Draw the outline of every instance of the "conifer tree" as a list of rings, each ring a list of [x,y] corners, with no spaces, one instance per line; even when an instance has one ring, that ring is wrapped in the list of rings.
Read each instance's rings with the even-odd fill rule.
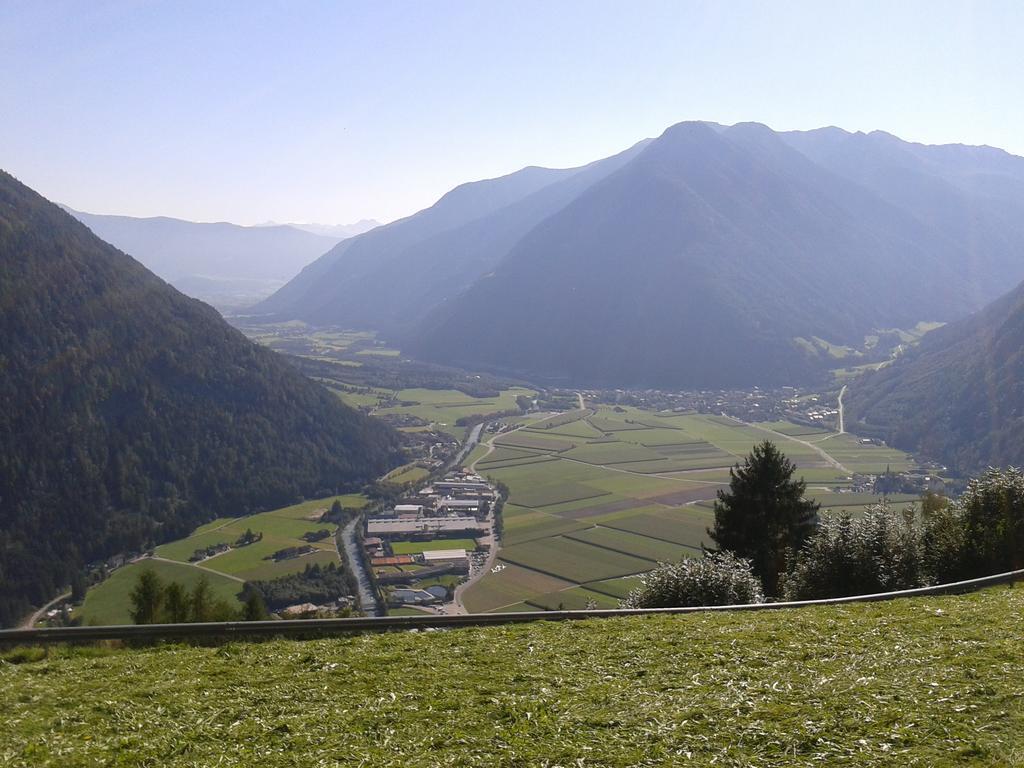
[[[755,446],[743,464],[730,469],[730,485],[728,491],[718,491],[714,509],[715,523],[708,533],[720,551],[728,551],[751,561],[754,573],[761,579],[765,595],[771,597],[779,595],[779,575],[785,572],[790,553],[798,550],[815,528],[819,505],[804,499],[805,481],[792,479],[796,467],[770,440]]]

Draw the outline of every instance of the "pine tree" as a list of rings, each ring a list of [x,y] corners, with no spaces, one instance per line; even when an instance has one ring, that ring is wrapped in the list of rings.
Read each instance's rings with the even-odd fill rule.
[[[213,597],[210,585],[207,577],[204,573],[195,584],[191,594],[191,609],[190,620],[193,622],[206,622],[212,620],[213,608]]]
[[[156,624],[160,617],[163,598],[163,586],[157,574],[150,568],[146,568],[142,572],[130,596],[132,605],[131,616],[135,624]]]
[[[242,614],[243,621],[261,621],[268,619],[268,613],[263,599],[259,593],[255,591],[251,591],[246,599]]]
[[[169,623],[184,623],[189,621],[190,607],[190,598],[185,588],[179,582],[172,582],[166,588],[164,594],[164,620]]]
[[[790,553],[798,550],[815,528],[819,505],[803,498],[806,485],[803,480],[794,480],[795,465],[769,440],[755,446],[742,465],[738,464],[730,470],[729,491],[719,491],[714,507],[715,523],[707,532],[721,551],[730,551],[742,558],[751,560],[754,573],[761,579],[765,595],[775,597],[779,592],[779,576],[785,572]]]

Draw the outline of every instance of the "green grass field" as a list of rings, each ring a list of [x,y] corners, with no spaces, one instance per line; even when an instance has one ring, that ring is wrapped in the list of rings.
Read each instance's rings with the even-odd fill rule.
[[[524,429],[498,437],[497,450],[477,465],[478,471],[510,488],[502,545],[519,565],[546,570],[588,590],[592,581],[608,578],[590,573],[573,558],[551,568],[559,552],[574,544],[598,544],[647,562],[696,554],[703,544],[711,544],[705,530],[712,524],[711,505],[717,491],[729,482],[728,467],[741,460],[755,444],[771,438],[799,466],[798,472],[811,486],[808,495],[817,498],[828,512],[847,508],[855,515],[877,499],[873,494],[839,494],[827,489],[849,485],[848,475],[828,465],[814,448],[786,437],[821,439],[820,446],[855,472],[909,467],[909,458],[898,450],[861,443],[851,435],[835,435],[782,421],[764,425],[783,434],[777,436],[725,417],[694,414],[661,414],[630,407],[616,411],[604,405],[583,418],[575,411],[571,420],[544,419],[551,429]],[[522,569],[502,577],[505,605],[536,601],[555,591],[526,581]],[[498,576],[489,574],[466,591],[469,600]],[[913,497],[892,497],[896,509],[913,502]],[[515,576],[525,580],[518,593],[508,585]],[[593,547],[575,553],[594,554]]]
[[[1,764],[15,768],[63,768],[67,766],[290,768],[297,766],[697,766],[854,766],[858,768],[941,768],[1022,765],[1024,749],[1024,588],[1003,588],[967,595],[765,612],[713,613],[537,623],[425,633],[391,633],[319,640],[236,643],[212,647],[171,645],[137,649],[78,648],[6,653],[0,666]]]
[[[398,401],[409,404],[378,409],[375,413],[379,415],[396,414],[407,414],[417,417],[454,436],[460,440],[465,440],[467,433],[467,428],[456,426],[456,421],[461,418],[517,409],[516,399],[520,395],[533,396],[536,392],[528,389],[516,387],[500,392],[499,397],[487,398],[476,398],[456,390],[435,390],[419,388],[401,390],[394,394]]]
[[[127,565],[114,571],[102,584],[89,590],[82,605],[75,609],[74,616],[87,625],[131,624],[129,596],[143,570],[152,569],[164,582],[176,581],[191,589],[204,574],[207,578],[215,597],[226,601],[233,605],[240,605],[237,596],[244,584],[221,574],[207,572],[188,565],[158,560],[146,560]]]
[[[501,548],[501,558],[506,561],[576,583],[613,578],[649,570],[654,565],[650,561],[564,537],[545,538],[519,545]]]
[[[241,589],[241,582],[248,580],[268,580],[299,571],[312,564],[326,565],[339,562],[334,536],[336,525],[316,521],[337,500],[346,508],[361,508],[369,502],[362,494],[348,494],[309,501],[245,517],[219,519],[199,527],[191,536],[158,546],[155,555],[177,563],[153,561],[153,565],[182,576],[180,582],[187,576],[191,584],[206,571],[211,580],[220,579],[232,588],[231,597]],[[137,566],[131,566],[115,571],[110,578],[90,589],[80,611],[84,621],[95,623],[129,623],[127,596],[137,577]],[[221,543],[232,544],[248,530],[263,534],[262,540],[209,558],[200,563],[205,570],[200,570],[188,562],[195,550]],[[278,550],[308,544],[300,537],[305,533],[325,529],[331,531],[331,536],[311,544],[317,551],[311,554],[276,562],[269,557]]]
[[[407,464],[388,473],[383,479],[384,481],[398,484],[417,483],[429,477],[430,473],[428,470],[413,464]]]
[[[464,549],[470,552],[475,551],[475,539],[436,539],[431,541],[413,542],[392,542],[392,549],[395,554],[412,554],[430,551],[453,549]]]

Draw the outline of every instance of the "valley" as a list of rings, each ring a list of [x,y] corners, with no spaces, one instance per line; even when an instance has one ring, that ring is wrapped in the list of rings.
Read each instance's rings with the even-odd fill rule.
[[[917,502],[920,492],[884,494],[873,489],[878,474],[919,472],[918,464],[905,453],[830,430],[786,422],[748,423],[731,417],[706,413],[659,412],[632,407],[598,405],[553,417],[515,420],[486,442],[486,449],[471,455],[469,465],[476,472],[506,486],[510,492],[503,513],[502,544],[495,567],[463,595],[469,611],[503,611],[616,606],[642,574],[661,562],[698,556],[709,541],[704,530],[713,523],[712,507],[717,491],[728,484],[730,468],[767,436],[798,465],[797,473],[808,482],[807,496],[820,503],[823,511],[858,511],[886,496],[895,510]]]

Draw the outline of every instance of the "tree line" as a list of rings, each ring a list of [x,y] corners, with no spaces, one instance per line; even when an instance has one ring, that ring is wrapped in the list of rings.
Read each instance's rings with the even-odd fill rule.
[[[187,623],[217,621],[254,621],[268,618],[268,613],[260,594],[254,591],[249,593],[241,610],[213,594],[208,578],[203,574],[190,590],[177,581],[164,582],[151,568],[143,570],[129,596],[131,605],[130,614],[134,624]]]
[[[900,590],[973,578],[1024,568],[1024,475],[1018,469],[991,469],[971,481],[957,500],[926,493],[920,504],[898,513],[885,502],[869,506],[863,515],[819,515],[819,505],[805,498],[806,482],[794,479],[796,467],[770,440],[755,446],[750,455],[730,471],[730,488],[718,492],[714,508],[714,525],[707,531],[716,548],[708,549],[703,557],[658,566],[623,602],[624,607],[665,607],[753,603],[777,599],[796,600],[827,598]]]

